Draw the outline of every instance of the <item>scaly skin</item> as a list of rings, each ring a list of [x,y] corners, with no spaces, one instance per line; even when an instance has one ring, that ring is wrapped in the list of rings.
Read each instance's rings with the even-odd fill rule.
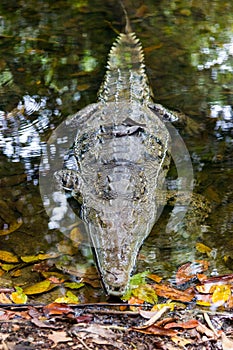
[[[130,276],[133,270],[138,252],[144,240],[148,236],[162,209],[162,192],[170,160],[170,136],[161,117],[165,114],[170,114],[161,106],[157,104],[154,113],[149,106],[152,101],[147,77],[145,73],[142,48],[134,33],[120,34],[110,52],[106,76],[99,93],[99,99],[97,103],[88,106],[73,116],[71,124],[78,129],[72,153],[66,163],[66,170],[62,170],[55,175],[66,190],[72,191],[72,194],[82,205],[81,215],[86,224],[90,239],[94,249],[99,270],[105,287],[108,294],[121,296],[126,290]]]

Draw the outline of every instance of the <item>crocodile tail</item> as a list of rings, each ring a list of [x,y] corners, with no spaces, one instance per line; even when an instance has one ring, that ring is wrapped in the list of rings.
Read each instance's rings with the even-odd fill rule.
[[[108,59],[106,76],[99,92],[99,100],[105,102],[111,101],[118,102],[122,100],[135,101],[135,100],[140,101],[140,103],[148,102],[150,100],[151,94],[147,76],[145,71],[144,56],[143,50],[140,42],[135,33],[131,31],[130,24],[126,12],[126,20],[125,33],[120,33],[120,34],[111,48]]]

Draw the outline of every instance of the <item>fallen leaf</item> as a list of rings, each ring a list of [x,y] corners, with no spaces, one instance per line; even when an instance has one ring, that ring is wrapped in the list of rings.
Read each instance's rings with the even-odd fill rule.
[[[68,334],[64,331],[53,331],[52,334],[48,334],[48,339],[53,341],[54,342],[54,346],[53,344],[52,348],[56,346],[57,346],[58,343],[68,342],[74,340],[70,337],[66,335]]]
[[[1,264],[1,268],[5,271],[8,272],[16,268],[16,265],[14,264]]]
[[[61,297],[57,298],[54,302],[56,303],[73,304],[78,304],[79,302],[79,301],[78,297],[71,292],[72,291],[67,291],[66,296]]]
[[[228,338],[225,334],[225,333],[222,332],[221,337],[222,342],[222,346],[223,350],[232,350],[233,348],[233,339]]]
[[[16,291],[10,294],[12,295],[10,296],[12,301],[16,304],[25,304],[27,301],[27,295],[25,295],[22,288],[17,286],[15,287]]]
[[[147,277],[148,278],[152,280],[157,283],[160,283],[163,278],[155,274],[148,274]]]
[[[219,283],[220,284],[233,283],[233,274],[224,274],[226,275],[221,275],[208,278],[204,281],[203,280],[203,284],[209,283],[213,283],[215,284]]]
[[[194,320],[190,320],[182,323],[178,323],[174,322],[166,324],[166,325],[163,327],[167,329],[174,328],[178,328],[189,329],[196,328],[198,326],[199,322],[197,320],[193,319]]]
[[[66,282],[65,281],[64,286],[71,289],[78,289],[84,286],[84,283],[76,282]]]
[[[202,243],[196,243],[196,250],[202,253],[206,253],[208,257],[209,255],[210,257],[212,249],[211,248],[207,246]]]
[[[53,315],[60,315],[65,314],[74,313],[74,310],[70,307],[68,305],[56,303],[52,303],[43,307],[43,310],[46,316]]]
[[[177,331],[171,329],[167,329],[153,325],[148,327],[144,329],[142,329],[137,327],[133,327],[130,329],[128,330],[135,330],[141,333],[148,334],[158,335],[163,336],[175,336],[177,333]]]
[[[180,302],[166,302],[168,303],[163,303],[154,305],[151,310],[152,311],[154,311],[159,310],[165,306],[168,306],[172,312],[175,308],[178,309],[185,309],[186,307],[186,305]]]
[[[42,273],[40,274],[45,278],[50,280],[51,278],[55,278],[61,282],[61,281],[63,282],[67,280],[68,278],[67,276],[63,274],[58,272],[48,271],[39,271],[41,270],[37,271]],[[37,265],[39,265],[38,263]]]
[[[11,319],[15,317],[15,312],[14,312],[7,310],[2,310],[1,308],[0,315],[0,319],[1,321],[5,321]],[[1,333],[1,337],[2,337],[4,333],[2,331]]]
[[[10,252],[6,251],[4,251],[0,250],[0,260],[1,260],[8,263],[15,263],[19,262],[19,260],[17,256]]]
[[[233,296],[232,294],[229,298],[228,303],[227,301],[227,306],[229,309],[233,309]]]
[[[61,255],[58,253],[48,253],[44,254],[40,253],[41,254],[35,255],[21,256],[21,259],[22,261],[27,263],[34,262],[41,260],[45,260],[52,259],[59,257]]]
[[[203,324],[199,322],[198,327],[197,325],[196,330],[202,334],[205,334],[207,337],[212,339],[216,337],[213,331],[208,328],[208,327]]]
[[[133,296],[148,303],[153,304],[157,303],[158,299],[158,297],[154,289],[151,285],[147,284],[143,284],[145,285],[140,285],[140,286],[131,290]]]
[[[5,235],[7,235],[15,231],[21,226],[23,222],[22,219],[18,219],[18,220],[11,224],[9,228],[0,230],[0,236]]]
[[[185,348],[186,345],[193,344],[194,342],[194,340],[190,339],[186,339],[182,337],[175,335],[177,336],[172,337],[171,339],[174,343],[180,347]]]
[[[0,304],[11,304],[12,302],[5,293],[0,293]]]
[[[229,285],[217,285],[213,293],[212,297],[212,301],[216,307],[218,307],[224,304],[228,300],[231,295],[231,286]]]
[[[179,290],[164,284],[160,285],[153,285],[153,287],[155,290],[158,296],[159,296],[170,299],[185,302],[190,302],[194,297],[194,292],[187,292]]]
[[[18,269],[19,270],[12,271],[10,275],[12,276],[10,277],[18,277],[22,275],[22,270]]]
[[[36,284],[24,288],[24,293],[29,295],[38,294],[49,291],[50,290],[56,286],[52,284],[51,283],[49,280],[44,280],[44,281],[36,283]]]
[[[203,260],[197,260],[194,262],[193,263],[189,262],[179,267],[176,274],[176,281],[177,285],[183,284],[187,282],[191,279],[195,277],[196,277],[196,275],[208,269],[208,262]]]
[[[35,325],[40,328],[47,328],[52,329],[56,329],[59,327],[49,324],[48,324],[36,318],[32,318],[30,321]]]

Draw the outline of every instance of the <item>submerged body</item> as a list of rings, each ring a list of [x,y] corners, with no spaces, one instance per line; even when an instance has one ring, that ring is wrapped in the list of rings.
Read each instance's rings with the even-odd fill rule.
[[[120,35],[110,51],[106,76],[103,84],[100,90],[98,102],[88,106],[74,115],[70,124],[77,128],[77,134],[72,151],[66,163],[66,169],[59,171],[57,176],[65,189],[72,192],[72,196],[76,198],[81,204],[81,217],[86,224],[91,243],[94,249],[99,270],[105,287],[108,294],[121,295],[125,292],[131,274],[133,270],[138,252],[144,240],[149,234],[154,224],[161,213],[163,200],[162,196],[164,184],[170,161],[170,136],[163,120],[163,114],[170,114],[162,106],[156,105],[153,111],[150,106],[152,101],[148,82],[144,67],[142,48],[134,33],[128,32]]]

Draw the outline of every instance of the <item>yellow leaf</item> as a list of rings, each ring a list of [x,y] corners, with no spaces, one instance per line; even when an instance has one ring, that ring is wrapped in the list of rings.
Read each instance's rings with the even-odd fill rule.
[[[151,311],[156,311],[161,309],[165,306],[169,307],[171,311],[174,311],[174,308],[179,309],[185,309],[186,307],[186,305],[182,303],[176,302],[170,302],[166,303],[163,303],[157,304],[152,307]]]
[[[7,251],[4,251],[0,250],[0,260],[4,261],[5,262],[14,263],[19,262],[18,257],[12,253]]]
[[[14,264],[2,264],[1,266],[2,270],[3,270],[7,272],[12,271],[10,270],[15,269],[16,265]]]
[[[12,293],[10,297],[12,301],[16,304],[25,304],[27,301],[27,295],[24,294],[23,289],[19,287],[15,287],[16,291]]]
[[[151,304],[153,304],[157,303],[158,299],[158,297],[154,289],[151,285],[147,284],[143,285],[141,285],[138,287],[132,290],[132,295],[137,298]]]
[[[59,256],[61,255],[56,253],[52,253],[44,254],[41,253],[37,255],[33,255],[23,256],[22,255],[21,260],[26,263],[35,262],[39,260],[45,260],[58,257]]]
[[[228,300],[231,295],[231,286],[229,285],[217,285],[214,292],[212,296],[212,300],[216,307],[217,305],[218,307],[224,304]]]
[[[196,304],[202,306],[211,306],[211,303],[207,301],[198,300],[197,302],[196,300]]]
[[[38,256],[30,255],[28,256],[21,256],[21,260],[26,263],[28,263],[38,261]]]
[[[0,236],[3,235],[7,235],[15,231],[22,225],[23,221],[20,219],[19,221],[15,221],[13,224],[12,223],[8,229],[6,229],[0,230]]]
[[[66,296],[58,298],[55,301],[55,303],[59,303],[74,304],[78,304],[79,302],[79,300],[77,296],[75,295],[70,291],[69,290],[66,294]]]
[[[66,282],[65,281],[64,286],[71,289],[78,289],[84,286],[84,283],[78,282]]]
[[[196,250],[202,253],[206,253],[208,257],[209,255],[210,257],[210,254],[212,250],[211,248],[207,246],[202,243],[197,243],[196,246]]]
[[[31,286],[24,288],[24,293],[29,295],[34,294],[39,294],[45,292],[55,287],[53,286],[49,280],[45,280],[41,282],[39,282]]]

